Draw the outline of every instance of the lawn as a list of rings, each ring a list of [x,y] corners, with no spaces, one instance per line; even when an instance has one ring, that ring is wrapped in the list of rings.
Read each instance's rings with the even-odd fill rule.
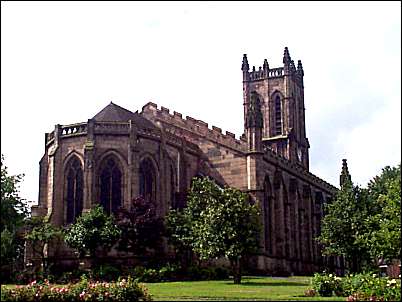
[[[145,283],[151,294],[154,301],[181,301],[202,300],[206,301],[221,300],[235,300],[239,301],[244,300],[293,300],[316,301],[324,300],[327,301],[345,301],[346,297],[308,297],[304,296],[304,291],[310,287],[310,283],[311,277],[298,277],[281,278],[279,277],[242,277],[242,284],[238,285],[233,284],[233,280],[215,281],[195,281],[177,282]],[[1,285],[7,288],[12,288],[16,286],[15,285]]]
[[[152,283],[147,283],[146,285],[152,295],[153,300],[159,301],[176,300],[186,301],[193,300],[294,300],[317,301],[322,300],[341,301],[345,301],[346,297],[304,297],[304,291],[309,288],[311,277],[305,277],[273,278],[269,277],[243,277],[241,285],[234,285],[232,280],[220,281],[199,281]]]

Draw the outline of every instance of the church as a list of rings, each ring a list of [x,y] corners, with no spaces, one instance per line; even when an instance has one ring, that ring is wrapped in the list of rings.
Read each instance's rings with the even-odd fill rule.
[[[337,189],[309,171],[309,141],[306,135],[303,77],[304,73],[301,61],[296,66],[285,46],[282,67],[271,68],[265,59],[262,67],[250,69],[247,56],[243,56],[241,68],[243,80],[244,133],[238,137],[230,132],[223,133],[221,129],[195,117],[186,116],[151,102],[145,104],[140,112],[133,112],[112,102],[87,121],[66,125],[56,125],[53,131],[45,134],[45,153],[40,161],[39,192],[38,205],[32,207],[32,216],[48,216],[54,225],[63,226],[70,224],[83,212],[100,203],[108,213],[113,213],[120,207],[130,207],[130,201],[139,196],[156,203],[158,215],[163,217],[170,208],[183,208],[186,203],[186,196],[194,176],[208,176],[222,186],[231,186],[248,193],[251,199],[260,203],[263,226],[260,242],[262,247],[251,263],[254,268],[268,273],[283,272],[302,274],[314,272],[326,261],[321,255],[319,245],[314,239],[319,233],[324,204],[336,193]],[[47,253],[67,260],[73,257],[71,251],[53,251],[50,246]]]

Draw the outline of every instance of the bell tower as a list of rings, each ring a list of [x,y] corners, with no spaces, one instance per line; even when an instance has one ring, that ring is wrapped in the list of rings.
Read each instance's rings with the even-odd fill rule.
[[[263,147],[271,149],[291,161],[302,166],[308,170],[309,168],[309,143],[306,136],[305,121],[304,92],[303,78],[304,74],[303,67],[301,61],[299,60],[296,68],[295,64],[290,55],[287,47],[285,47],[283,57],[283,67],[274,68],[270,68],[267,59],[264,60],[263,66],[257,69],[253,66],[251,72],[246,54],[243,55],[242,69],[243,77],[243,93],[244,119],[246,120],[250,106],[251,98],[258,98],[261,102],[261,110],[263,117],[262,140]]]

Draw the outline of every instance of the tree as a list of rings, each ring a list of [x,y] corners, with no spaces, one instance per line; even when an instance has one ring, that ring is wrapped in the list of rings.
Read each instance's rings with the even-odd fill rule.
[[[341,189],[336,196],[333,202],[325,205],[324,216],[322,223],[321,234],[318,239],[323,245],[323,255],[342,255],[353,264],[351,268],[353,272],[360,271],[364,264],[371,265],[376,265],[379,258],[387,261],[400,258],[401,244],[401,226],[400,222],[401,198],[401,187],[400,165],[396,168],[385,167],[380,175],[369,182],[367,189],[354,187],[346,165],[345,160],[341,177]]]
[[[182,212],[176,211],[170,211],[167,218],[168,228],[171,233],[172,240],[181,243],[183,247],[190,247],[199,257],[202,260],[212,259],[224,256],[230,260],[234,277],[234,283],[239,284],[241,281],[241,261],[244,256],[250,253],[254,252],[258,249],[259,235],[260,230],[259,209],[257,204],[251,205],[248,201],[247,195],[239,190],[232,188],[227,188],[223,189],[219,187],[212,181],[207,178],[201,179],[194,179],[189,195],[187,207]],[[180,226],[175,226],[170,223],[179,221],[184,224]]]
[[[94,257],[97,249],[100,248],[104,251],[108,251],[118,240],[121,234],[120,230],[114,222],[112,216],[108,216],[100,205],[94,206],[94,208],[78,217],[75,223],[65,230],[65,241],[70,247],[78,250],[80,258],[87,255]]]
[[[121,237],[119,241],[118,249],[131,252],[135,254],[143,254],[149,249],[157,249],[160,247],[162,236],[164,232],[163,218],[157,216],[154,202],[147,201],[141,197],[133,199],[130,209],[122,208],[117,211],[116,218],[117,224],[121,231]]]
[[[49,244],[55,240],[61,240],[63,236],[61,229],[55,226],[48,222],[46,217],[34,217],[27,221],[27,226],[30,230],[28,231],[25,237],[27,241],[31,243],[34,254],[39,254],[42,263],[43,271],[44,275],[46,276],[48,272],[48,258],[46,248]]]
[[[362,244],[360,236],[365,230],[364,220],[368,217],[367,194],[367,190],[361,188],[357,186],[354,186],[348,173],[341,179],[341,188],[338,192],[333,201],[324,205],[324,216],[321,223],[321,235],[317,238],[323,246],[323,255],[333,255],[344,256],[346,260],[352,264],[351,269],[354,273],[360,270],[365,261],[369,260],[369,251],[367,246]]]
[[[8,265],[11,263],[15,263],[19,260],[22,259],[24,246],[24,240],[20,235],[22,226],[24,225],[24,220],[27,216],[28,212],[27,207],[23,200],[19,195],[19,191],[18,186],[24,176],[23,174],[17,175],[9,175],[6,167],[4,163],[4,156],[1,155],[1,217],[0,221],[1,241],[1,265]]]
[[[401,182],[400,165],[397,167],[388,167],[383,168],[381,175],[377,176],[369,183],[368,187],[370,203],[372,204],[370,215],[365,224],[368,231],[361,236],[363,242],[369,246],[371,257],[375,260],[381,259],[388,262],[394,259],[400,259],[401,252]]]

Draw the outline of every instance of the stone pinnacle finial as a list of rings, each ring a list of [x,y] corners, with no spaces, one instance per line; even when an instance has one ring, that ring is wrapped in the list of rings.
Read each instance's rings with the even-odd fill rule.
[[[351,176],[348,170],[347,160],[346,159],[342,159],[342,169],[340,177],[340,185],[342,188],[345,184],[350,183],[351,183]]]
[[[247,56],[245,53],[243,56],[242,66],[241,70],[243,71],[247,71],[249,70],[249,66]]]
[[[291,59],[288,49],[288,47],[285,47],[284,51],[283,62],[285,65],[289,65],[291,61]]]
[[[304,73],[302,64],[301,60],[298,60],[298,62],[297,69],[299,73],[303,76],[304,76]]]
[[[264,59],[263,68],[263,70],[268,70],[269,69],[269,65],[267,59]]]
[[[291,60],[290,64],[290,68],[292,72],[295,72],[296,70],[296,68],[293,60]]]

